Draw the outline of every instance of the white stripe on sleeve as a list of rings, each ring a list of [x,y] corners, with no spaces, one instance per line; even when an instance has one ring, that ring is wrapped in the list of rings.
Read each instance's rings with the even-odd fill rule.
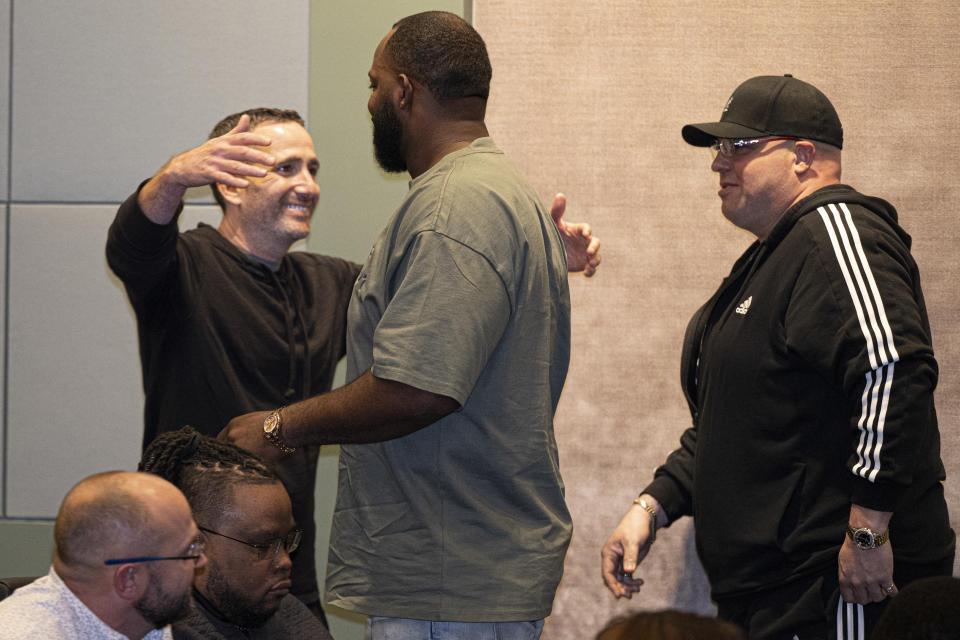
[[[881,296],[848,207],[841,203],[818,208],[854,307],[865,342],[871,369],[865,375],[865,386],[861,401],[861,413],[858,423],[860,437],[857,449],[858,462],[852,470],[855,474],[874,482],[880,467],[880,453],[882,448],[885,422],[894,375],[894,364],[899,358]]]

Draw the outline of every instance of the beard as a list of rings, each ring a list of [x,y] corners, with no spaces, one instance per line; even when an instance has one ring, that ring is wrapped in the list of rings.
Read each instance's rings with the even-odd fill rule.
[[[208,576],[205,594],[225,619],[238,626],[245,628],[260,628],[278,611],[279,606],[269,606],[261,601],[253,601],[240,591],[235,590],[223,574],[207,565]]]
[[[402,147],[403,130],[402,125],[392,104],[389,100],[384,100],[381,107],[372,114],[373,132],[373,143],[376,160],[383,170],[389,173],[401,173],[407,170],[407,166]]]
[[[133,606],[145,619],[159,629],[187,617],[193,610],[191,592],[188,587],[182,594],[165,593],[160,586],[160,581],[151,573],[151,582],[144,594]]]

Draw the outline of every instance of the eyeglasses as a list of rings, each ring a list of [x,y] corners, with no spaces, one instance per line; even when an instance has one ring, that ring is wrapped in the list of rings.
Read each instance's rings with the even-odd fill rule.
[[[709,147],[712,153],[713,159],[719,154],[727,158],[746,155],[758,144],[762,142],[774,141],[791,140],[796,141],[801,139],[794,137],[763,137],[765,138],[747,139],[716,139],[715,143]]]
[[[289,554],[293,553],[298,547],[302,536],[302,530],[298,528],[291,529],[285,536],[272,539],[262,543],[253,543],[238,539],[204,527],[198,527],[201,531],[229,539],[248,546],[254,549],[258,552],[258,559],[262,560],[269,556],[278,554],[281,547]]]
[[[201,536],[197,536],[197,538],[186,548],[186,555],[165,557],[153,556],[147,556],[126,558],[110,559],[104,561],[104,565],[119,565],[123,564],[151,562],[169,560],[191,560],[197,565],[204,552],[205,542]]]

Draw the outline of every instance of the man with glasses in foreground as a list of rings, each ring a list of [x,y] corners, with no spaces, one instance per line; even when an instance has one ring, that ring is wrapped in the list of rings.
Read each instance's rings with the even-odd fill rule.
[[[602,548],[602,575],[616,597],[631,597],[643,582],[632,575],[654,540],[656,530],[684,515],[694,515],[697,545],[721,617],[742,625],[750,638],[865,638],[889,598],[914,578],[952,572],[955,540],[948,521],[933,395],[938,375],[917,267],[910,253],[910,237],[898,226],[896,210],[885,201],[863,195],[840,183],[842,128],[832,104],[818,89],[793,77],[761,76],[748,80],[734,91],[719,122],[684,126],[682,135],[690,145],[712,148],[723,216],[757,237],[710,300],[694,316],[686,331],[680,376],[694,423]]]
[[[165,480],[149,474],[112,471],[90,476],[73,487],[63,500],[54,525],[55,553],[50,573],[21,588],[0,603],[0,640],[40,638],[47,640],[168,640],[172,638],[170,624],[190,613],[190,591],[195,568],[204,566],[203,541],[191,516],[189,505],[181,492]]]
[[[288,494],[277,475],[258,458],[239,448],[200,434],[189,426],[179,430],[162,433],[145,451],[139,469],[162,476],[177,485],[186,495],[199,529],[205,538],[207,563],[198,573],[193,594],[195,609],[192,615],[174,625],[174,638],[206,640],[306,638],[327,640],[331,636],[317,617],[299,600],[291,594],[291,557],[300,542],[302,531],[296,527]]]

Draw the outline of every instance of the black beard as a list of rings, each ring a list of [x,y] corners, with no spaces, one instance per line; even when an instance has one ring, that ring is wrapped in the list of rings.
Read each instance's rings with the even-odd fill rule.
[[[276,609],[268,611],[258,602],[252,602],[241,593],[237,592],[222,576],[218,571],[211,571],[208,565],[207,591],[206,596],[215,607],[222,617],[237,626],[244,628],[260,628],[276,613]]]
[[[373,130],[373,143],[376,160],[383,170],[389,173],[401,173],[407,171],[407,166],[402,147],[403,127],[391,102],[385,99],[380,109],[372,114]]]

